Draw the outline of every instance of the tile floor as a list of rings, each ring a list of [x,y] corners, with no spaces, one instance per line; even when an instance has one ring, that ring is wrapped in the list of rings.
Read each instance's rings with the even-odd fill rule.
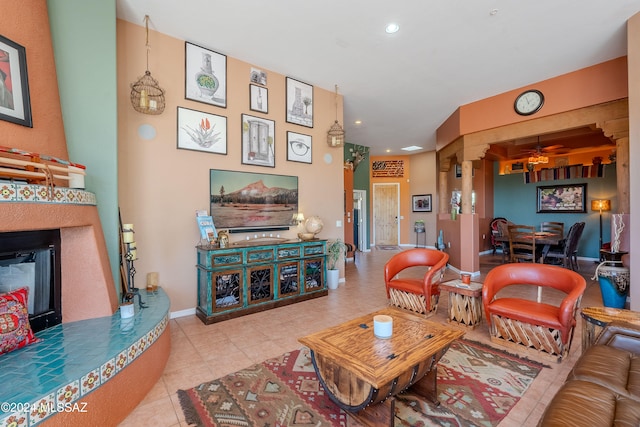
[[[171,353],[162,377],[146,397],[119,426],[123,427],[136,426],[172,427],[186,425],[176,392],[222,376],[301,346],[297,338],[385,307],[387,303],[382,273],[384,264],[397,250],[374,250],[366,253],[358,253],[356,262],[348,261],[346,267],[346,281],[336,290],[331,290],[328,296],[205,326],[195,315],[170,320],[171,340]],[[582,319],[579,317],[569,357],[559,364],[545,357],[540,357],[534,352],[527,352],[525,356],[545,363],[551,367],[542,371],[516,406],[501,423],[501,427],[521,426],[535,427],[546,405],[563,382],[581,352]],[[595,263],[581,260],[581,272],[587,280],[587,289],[582,300],[582,306],[602,306],[598,282],[589,280],[595,270]],[[481,281],[489,270],[502,262],[499,254],[481,256],[481,277],[473,279]],[[478,328],[465,334],[465,338],[490,343],[486,323],[482,323]],[[442,292],[438,311],[432,320],[446,323],[447,292]],[[455,272],[447,270],[445,280],[459,277]],[[543,292],[543,300],[553,300],[558,296]],[[535,298],[535,290],[530,290],[531,298]]]

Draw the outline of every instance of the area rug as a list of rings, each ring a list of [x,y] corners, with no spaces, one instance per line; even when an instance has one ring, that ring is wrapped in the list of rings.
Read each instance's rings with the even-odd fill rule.
[[[187,424],[198,426],[278,427],[327,426],[344,427],[356,425],[327,395],[319,382],[309,357],[309,348],[303,347],[210,382],[203,383],[189,390],[177,390]],[[395,426],[493,427],[497,425],[515,405],[544,366],[477,342],[462,339],[453,343],[439,363],[437,376],[439,407],[425,401],[410,392],[401,393],[396,400]]]

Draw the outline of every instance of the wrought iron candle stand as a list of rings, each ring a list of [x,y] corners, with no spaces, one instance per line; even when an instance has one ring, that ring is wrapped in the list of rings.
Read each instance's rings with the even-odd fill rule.
[[[136,272],[134,262],[137,258],[137,252],[135,242],[124,243],[126,250],[125,257],[125,264],[127,284],[127,292],[124,296],[124,300],[127,302],[134,302],[136,295],[138,298],[138,304],[141,309],[148,307],[143,301],[139,289],[135,287],[134,278]]]

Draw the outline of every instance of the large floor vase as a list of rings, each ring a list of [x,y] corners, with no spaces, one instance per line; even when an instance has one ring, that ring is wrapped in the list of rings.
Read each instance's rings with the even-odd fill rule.
[[[605,261],[599,265],[596,272],[598,277],[604,307],[624,308],[628,292],[630,277],[629,269],[622,265],[622,261]]]

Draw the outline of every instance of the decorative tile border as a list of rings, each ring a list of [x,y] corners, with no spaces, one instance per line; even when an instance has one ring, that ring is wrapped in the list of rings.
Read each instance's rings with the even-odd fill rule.
[[[27,202],[40,203],[63,204],[97,205],[95,194],[81,189],[76,189],[64,187],[55,187],[51,188],[46,186],[16,182],[0,181],[0,202]]]
[[[117,356],[106,361],[99,367],[60,387],[55,392],[28,403],[16,404],[17,410],[0,419],[0,427],[29,427],[34,426],[56,413],[66,411],[80,412],[88,410],[82,401],[82,397],[94,391],[111,379],[135,360],[146,350],[150,348],[157,339],[162,335],[169,323],[169,315],[168,311],[160,321],[149,331],[129,346],[121,351]]]

